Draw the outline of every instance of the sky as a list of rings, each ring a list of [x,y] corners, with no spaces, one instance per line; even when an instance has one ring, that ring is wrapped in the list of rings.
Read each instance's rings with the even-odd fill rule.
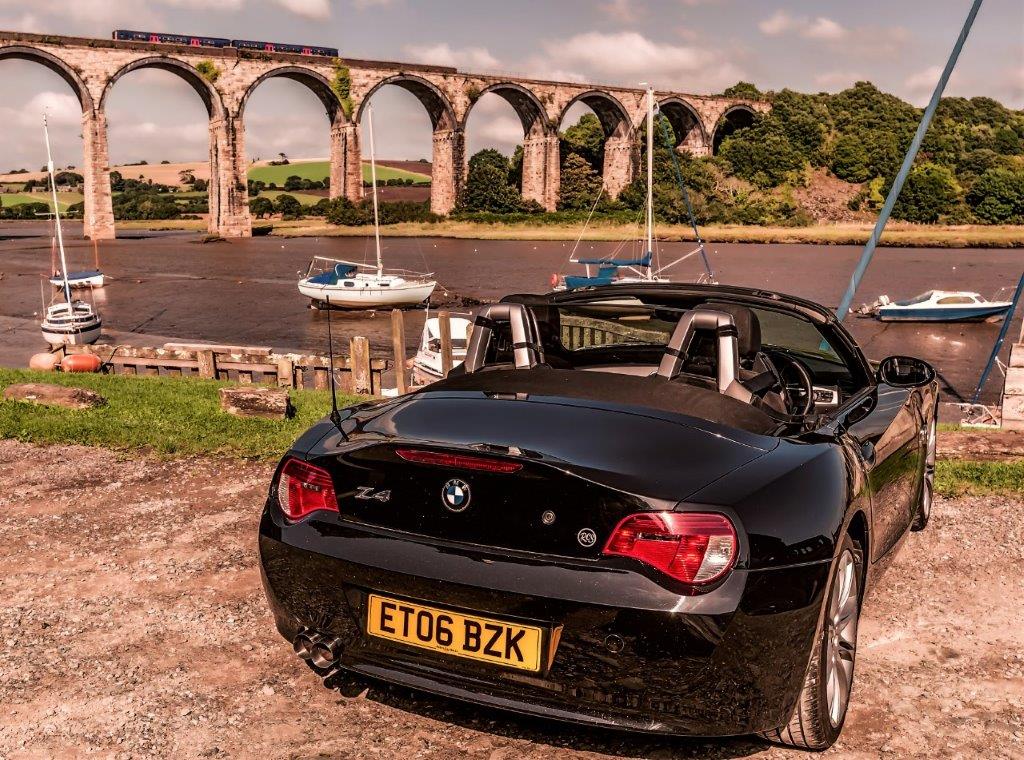
[[[169,0],[0,0],[0,30],[106,37],[119,28],[315,44],[339,48],[343,57],[445,64],[480,73],[515,73],[547,78],[629,85],[648,80],[658,88],[700,93],[717,92],[742,78],[764,89],[790,88],[805,92],[838,91],[863,78],[920,106],[926,102],[968,10],[967,0],[655,0]],[[209,155],[205,110],[195,91],[168,71],[142,70],[124,76],[112,90],[107,106],[111,163],[197,160]],[[44,161],[39,123],[44,107],[50,114],[57,165],[81,163],[80,108],[69,87],[53,73],[33,62],[0,60],[0,172],[17,167],[37,169]],[[1016,109],[1024,108],[1024,1],[986,0],[946,94],[991,96]],[[328,123],[318,99],[300,84],[286,80],[268,80],[255,91],[246,110],[246,141],[249,160],[272,158],[282,151],[292,158],[328,156]],[[395,159],[430,158],[430,120],[420,103],[403,90],[385,86],[373,98],[378,156]],[[507,153],[523,138],[519,119],[500,97],[488,94],[473,108],[468,127],[468,150],[494,147]]]

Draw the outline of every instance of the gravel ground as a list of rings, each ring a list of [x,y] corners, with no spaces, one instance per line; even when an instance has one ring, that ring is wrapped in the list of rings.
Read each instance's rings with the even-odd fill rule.
[[[81,447],[39,447],[0,440],[0,758],[96,755],[124,757],[330,757],[533,758],[785,756],[787,752],[755,740],[686,741],[586,730],[498,713],[351,679],[327,687],[298,661],[274,629],[260,590],[255,551],[255,531],[270,466],[213,459],[152,460]],[[930,530],[912,537],[865,607],[853,707],[840,743],[829,754],[845,757],[1024,757],[1024,497],[939,500]]]

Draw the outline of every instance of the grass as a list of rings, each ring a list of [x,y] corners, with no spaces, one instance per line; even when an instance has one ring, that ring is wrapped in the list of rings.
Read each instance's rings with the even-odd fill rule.
[[[993,494],[1024,494],[1024,460],[998,461],[940,460],[936,465],[935,491],[941,495],[954,497],[966,494],[978,495]]]
[[[9,207],[31,203],[45,203],[52,208],[51,197],[49,193],[0,193],[0,206]],[[68,206],[82,201],[84,196],[78,193],[66,192],[58,192],[58,201],[61,210],[65,210]]]
[[[574,241],[581,236],[581,225],[545,224],[527,222],[507,223],[485,223],[449,220],[436,223],[406,223],[383,226],[382,235],[396,237],[443,237],[481,240]],[[882,245],[897,247],[926,247],[959,248],[967,247],[1008,248],[1024,247],[1024,226],[959,226],[915,225],[895,223],[888,226],[882,238]],[[708,243],[863,245],[871,233],[870,225],[819,225],[807,227],[776,227],[709,225],[701,227],[701,234]],[[302,220],[276,226],[274,234],[289,236],[365,236],[372,233],[368,227],[347,227]],[[581,237],[585,241],[619,241],[636,235],[636,228],[629,225],[605,224],[591,224]],[[656,230],[659,241],[693,240],[692,230],[686,225],[662,225]]]
[[[253,459],[276,458],[289,448],[295,439],[330,410],[330,395],[325,391],[297,390],[291,392],[297,414],[291,419],[282,421],[235,417],[219,410],[218,389],[232,383],[195,379],[89,374],[70,374],[0,369],[0,388],[13,383],[40,382],[87,388],[103,395],[109,401],[106,406],[91,410],[73,410],[0,399],[0,438],[10,438],[33,443],[91,445],[126,451],[146,450],[161,455],[225,455]],[[346,405],[360,401],[362,397],[341,394],[338,403]]]
[[[309,194],[299,191],[288,191],[278,190],[276,191],[262,191],[259,195],[274,201],[281,195],[290,195],[296,198],[302,205],[314,205],[327,196]]]
[[[255,181],[273,182],[282,187],[289,176],[298,176],[303,179],[307,179],[319,181],[330,175],[330,166],[328,161],[297,161],[287,165],[275,166],[263,165],[250,168],[248,178]],[[430,175],[411,172],[386,166],[377,165],[377,180],[381,182],[391,179],[411,179],[417,183],[430,183]],[[369,182],[371,178],[369,164],[363,163],[363,175],[364,181]]]

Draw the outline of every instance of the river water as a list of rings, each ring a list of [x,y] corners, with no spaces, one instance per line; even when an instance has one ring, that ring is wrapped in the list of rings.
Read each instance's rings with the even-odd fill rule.
[[[203,244],[195,233],[129,233],[100,247],[101,265],[110,283],[96,295],[107,328],[179,339],[270,346],[279,349],[325,352],[327,319],[298,294],[294,284],[314,254],[359,260],[372,258],[372,241],[361,238],[265,238]],[[567,264],[573,243],[399,238],[383,238],[385,266],[433,272],[441,285],[455,294],[489,301],[516,292],[546,292],[552,273],[578,269]],[[884,294],[901,299],[931,288],[975,290],[990,298],[1002,287],[1013,287],[1024,268],[1024,250],[962,249],[882,249],[878,253],[862,284],[855,305]],[[721,283],[772,289],[836,306],[861,250],[855,246],[716,244],[708,248]],[[884,324],[864,319],[850,319],[848,325],[872,360],[896,353],[914,354],[934,363],[952,391],[970,396],[998,332],[999,324]],[[50,238],[44,224],[0,224],[0,316],[32,318],[40,311],[40,281],[50,264]],[[334,330],[339,347],[350,336],[366,335],[376,355],[390,355],[390,313],[335,313]],[[91,243],[72,237],[68,247],[72,268],[91,268]],[[414,352],[422,326],[423,311],[405,313],[408,351]],[[689,243],[661,244],[660,259],[667,262],[693,248]],[[596,256],[611,253],[616,243],[583,243],[579,255]],[[693,258],[672,271],[677,279],[693,278],[701,269]],[[998,373],[986,387],[986,398],[997,398],[1001,385]],[[1011,338],[1018,336],[1019,315],[1011,329]],[[0,360],[5,348],[0,334]]]

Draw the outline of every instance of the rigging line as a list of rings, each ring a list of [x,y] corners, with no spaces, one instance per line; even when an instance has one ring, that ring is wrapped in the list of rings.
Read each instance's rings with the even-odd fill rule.
[[[602,179],[601,186],[589,214],[581,231],[570,253],[569,261],[572,261],[576,254],[578,248],[596,210],[603,196],[605,188],[605,178],[602,172]]]
[[[687,187],[682,176],[681,168],[675,148],[672,144],[667,117],[662,122],[662,131],[666,146],[671,154],[677,181],[681,189],[690,221],[701,255],[704,266],[709,277],[714,279],[714,272],[704,249],[705,244],[700,234],[695,218],[691,201]]]

